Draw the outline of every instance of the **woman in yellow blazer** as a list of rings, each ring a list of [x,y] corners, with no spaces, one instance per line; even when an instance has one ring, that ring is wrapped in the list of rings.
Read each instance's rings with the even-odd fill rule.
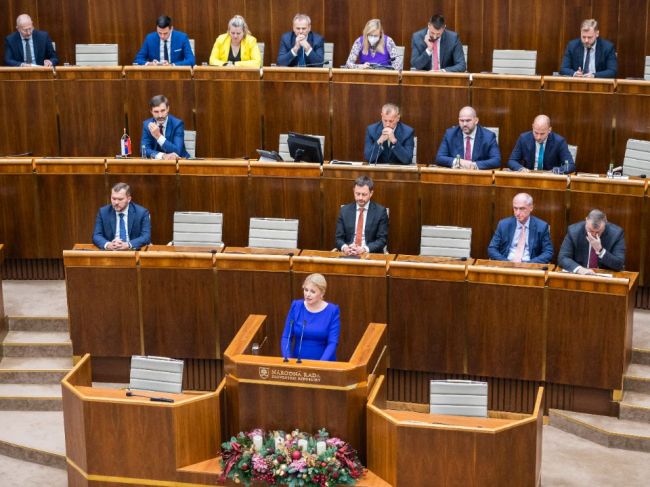
[[[245,20],[242,16],[236,15],[228,22],[228,32],[220,35],[215,41],[208,64],[217,66],[230,65],[249,67],[261,67],[262,62],[259,48],[255,37],[251,35]]]

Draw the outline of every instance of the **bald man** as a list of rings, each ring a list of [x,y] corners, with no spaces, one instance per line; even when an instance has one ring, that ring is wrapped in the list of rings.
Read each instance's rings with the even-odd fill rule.
[[[435,162],[439,165],[453,168],[466,169],[495,169],[500,167],[501,157],[495,134],[491,131],[479,125],[479,120],[475,110],[467,105],[460,110],[459,115],[458,126],[449,128],[446,132],[437,154]]]
[[[539,115],[533,120],[532,130],[521,134],[508,161],[508,166],[511,170],[524,172],[533,171],[549,171],[558,172],[563,174],[575,172],[575,164],[565,139],[552,131],[550,118],[545,115]]]
[[[22,67],[41,66],[50,67],[58,64],[58,59],[50,38],[47,32],[34,29],[32,20],[30,16],[26,14],[20,14],[16,20],[16,31],[5,38],[5,66]]]

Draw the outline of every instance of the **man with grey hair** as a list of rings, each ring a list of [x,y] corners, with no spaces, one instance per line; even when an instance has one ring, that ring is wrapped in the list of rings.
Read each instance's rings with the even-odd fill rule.
[[[311,20],[309,16],[299,13],[294,16],[293,21],[293,30],[289,32],[284,33],[281,38],[279,52],[277,60],[277,65],[281,66],[302,67],[322,67],[324,62],[324,40],[322,36],[316,33],[311,31]]]
[[[615,46],[609,41],[599,38],[598,22],[594,19],[587,19],[582,22],[580,37],[572,40],[567,45],[560,70],[560,75],[589,78],[617,78],[617,60]]]
[[[592,209],[584,221],[569,226],[558,256],[558,265],[565,270],[580,274],[594,274],[593,269],[601,268],[619,271],[624,270],[625,258],[625,244],[623,228],[608,222],[605,213],[597,209]]]
[[[498,224],[497,228],[488,248],[488,254],[491,259],[496,260],[545,264],[550,262],[553,256],[553,247],[550,235],[549,225],[544,221],[531,215],[533,208],[533,197],[526,193],[520,193],[514,196],[512,203],[514,216],[502,219]]]
[[[16,20],[16,31],[5,38],[5,65],[17,67],[43,66],[48,67],[54,66],[58,64],[58,58],[54,49],[52,41],[48,33],[34,29],[32,20],[30,16],[26,14],[20,14]]]
[[[385,103],[381,111],[381,121],[372,124],[367,127],[365,136],[364,157],[370,164],[412,164],[414,148],[414,129],[400,121],[400,108],[394,103]]]

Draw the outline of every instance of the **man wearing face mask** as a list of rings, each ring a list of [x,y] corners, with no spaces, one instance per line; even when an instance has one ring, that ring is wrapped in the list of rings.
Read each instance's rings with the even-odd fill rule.
[[[432,15],[426,28],[414,33],[412,37],[412,44],[411,67],[418,70],[450,72],[466,72],[466,64],[461,42],[457,34],[446,29],[445,19],[441,14]]]
[[[617,60],[615,46],[609,41],[599,38],[598,22],[592,18],[582,21],[581,28],[581,37],[569,42],[565,51],[560,71],[560,75],[589,78],[617,78]]]
[[[411,164],[414,150],[414,129],[400,121],[400,110],[398,106],[389,102],[381,108],[381,121],[368,126],[366,131],[364,153],[365,160],[371,163],[390,164]]]
[[[558,264],[562,269],[579,274],[595,274],[594,269],[602,268],[617,271],[623,270],[625,262],[625,242],[623,228],[608,222],[605,213],[597,209],[593,209],[589,213],[585,221],[576,223],[569,226],[558,255]]]

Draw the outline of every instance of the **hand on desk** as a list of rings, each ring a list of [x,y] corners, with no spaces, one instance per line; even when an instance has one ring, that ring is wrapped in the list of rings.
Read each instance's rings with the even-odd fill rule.
[[[344,245],[341,249],[342,252],[346,255],[361,255],[367,252],[365,248],[362,246],[357,246],[357,245],[353,243],[349,245]]]
[[[580,266],[574,272],[580,275],[595,275],[596,273],[591,269]]]
[[[478,167],[476,163],[470,160],[462,159],[459,160],[460,168],[463,169],[474,170],[478,169]]]
[[[107,244],[105,248],[107,250],[129,250],[130,248],[129,243],[125,242],[118,238],[115,238],[115,239]]]

